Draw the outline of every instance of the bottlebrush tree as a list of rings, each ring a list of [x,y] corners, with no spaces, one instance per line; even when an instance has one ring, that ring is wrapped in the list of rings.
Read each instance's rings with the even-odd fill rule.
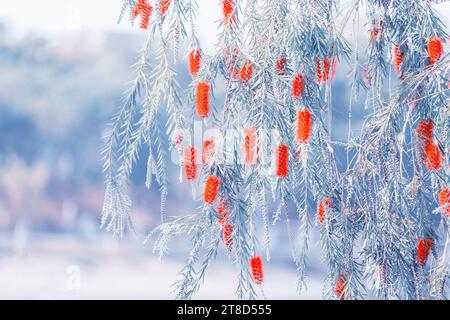
[[[449,164],[448,87],[449,57],[444,51],[447,35],[434,7],[436,0],[375,0],[342,2],[335,0],[221,0],[216,2],[224,15],[218,25],[216,51],[209,55],[202,50],[195,26],[200,0],[125,0],[120,18],[128,17],[131,23],[147,31],[148,37],[135,68],[136,76],[106,139],[105,159],[106,189],[101,226],[121,237],[127,229],[134,230],[131,214],[131,202],[127,192],[128,180],[141,149],[148,148],[146,186],[150,187],[154,178],[161,191],[161,225],[147,236],[160,256],[166,252],[169,239],[178,236],[190,237],[192,248],[175,284],[177,299],[189,299],[195,294],[204,278],[208,267],[218,254],[220,245],[226,248],[227,256],[238,267],[237,296],[242,299],[264,297],[264,265],[270,262],[270,230],[273,223],[284,219],[300,291],[305,286],[310,233],[318,231],[328,273],[324,285],[324,297],[332,299],[360,299],[372,295],[385,299],[445,299],[449,276],[447,250],[449,239]],[[191,214],[167,220],[165,206],[169,188],[169,153],[173,150],[178,156],[182,183],[191,183],[199,209]],[[336,69],[349,69],[348,138],[345,142],[332,139],[333,119],[332,89]],[[220,134],[194,146],[193,121],[201,121],[206,128],[216,128]],[[357,135],[353,130],[352,115],[357,96],[369,114]],[[188,88],[179,88],[175,65],[181,59],[193,80]],[[347,29],[367,32],[368,42],[362,44],[358,34],[347,40],[342,33]],[[339,168],[336,153],[339,148],[346,151],[346,166]],[[213,94],[222,90],[223,103]],[[292,227],[298,219],[300,228]]]

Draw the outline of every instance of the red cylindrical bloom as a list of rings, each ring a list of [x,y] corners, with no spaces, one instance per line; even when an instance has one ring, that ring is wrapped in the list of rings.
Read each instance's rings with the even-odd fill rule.
[[[348,275],[345,273],[341,275],[336,282],[335,291],[339,298],[343,300],[347,299],[348,294],[347,290],[348,291],[347,287],[348,285]]]
[[[304,109],[298,112],[296,133],[297,143],[301,144],[303,143],[307,143],[310,141],[312,130],[312,116],[311,112],[307,109]]]
[[[257,256],[254,257],[250,259],[250,267],[253,279],[256,284],[262,284],[264,279],[263,265],[263,261],[261,257]]]
[[[438,146],[434,144],[430,144],[424,148],[424,152],[426,156],[425,161],[426,166],[429,171],[438,170],[442,168],[443,163],[443,159],[440,150]]]
[[[425,120],[421,120],[419,123],[418,128],[416,131],[418,138],[422,141],[423,145],[423,147],[425,147],[431,144],[433,139],[433,127],[434,127],[433,123],[431,119],[427,119]]]
[[[243,83],[248,82],[252,76],[253,71],[253,67],[251,63],[250,62],[246,62],[242,67],[240,71],[240,78]]]
[[[205,184],[204,197],[204,202],[207,204],[211,204],[215,201],[217,197],[219,192],[220,182],[220,178],[217,176],[210,175],[207,179]]]
[[[200,81],[197,83],[196,94],[196,105],[197,113],[200,118],[205,118],[208,116],[210,109],[210,84],[206,82]]]
[[[185,147],[184,152],[183,159],[184,157],[184,169],[187,182],[188,181],[195,180],[197,175],[197,166],[196,162],[197,150],[196,148],[192,146],[187,146],[189,147]]]
[[[437,62],[441,57],[443,52],[443,47],[442,40],[439,38],[433,38],[428,41],[428,50],[429,60],[431,64],[433,64]]]
[[[400,52],[400,50],[399,46],[394,46],[394,68],[396,73],[398,73],[400,71],[401,65],[403,61],[403,53]]]
[[[425,266],[432,247],[434,242],[432,238],[429,238],[425,239],[419,239],[417,249],[417,256],[418,262],[421,266]]]
[[[141,22],[140,27],[143,29],[147,29],[149,25],[151,15],[153,11],[153,7],[145,1],[141,1],[143,2],[140,4],[138,2],[138,6],[140,6]]]
[[[233,227],[231,224],[227,223],[226,222],[223,226],[223,240],[227,248],[229,248],[232,246],[233,242]]]
[[[294,79],[292,85],[292,94],[294,99],[296,100],[302,95],[304,88],[304,82],[303,78],[301,74],[297,74]]]
[[[188,61],[189,72],[192,77],[195,77],[198,73],[200,69],[201,63],[201,55],[199,49],[192,49],[189,54]]]
[[[275,153],[276,161],[276,173],[277,177],[287,177],[288,175],[289,170],[288,165],[289,158],[288,149],[287,145],[278,145],[276,149],[276,155]]]
[[[213,140],[205,140],[203,144],[202,160],[202,164],[205,165],[211,164],[213,160],[215,152],[215,144]]]
[[[222,10],[223,8],[223,12],[225,23],[225,24],[229,24],[231,22],[235,22],[236,17],[235,16],[235,8],[234,1],[232,0],[223,0],[222,5],[223,5]]]
[[[439,203],[443,211],[442,211],[444,215],[450,217],[450,188],[444,188],[439,194]]]
[[[256,136],[255,129],[253,128],[247,128],[248,129],[245,129],[244,156],[245,160],[244,158],[246,164],[251,165],[253,162],[255,150],[256,140]]]

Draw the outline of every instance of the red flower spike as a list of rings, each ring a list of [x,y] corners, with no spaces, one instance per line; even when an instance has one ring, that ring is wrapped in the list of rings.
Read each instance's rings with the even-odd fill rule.
[[[231,22],[234,23],[236,19],[235,12],[235,8],[234,1],[232,0],[223,0],[222,5],[223,3],[223,13],[226,26],[227,25]]]
[[[439,194],[439,203],[442,208],[443,211],[442,211],[445,216],[450,217],[450,188],[444,188]]]
[[[277,61],[276,66],[277,73],[280,75],[284,75],[285,73],[286,58],[284,56]]]
[[[324,205],[322,201],[319,201],[318,206],[318,210],[317,214],[319,223],[324,223],[326,216]]]
[[[225,200],[223,197],[219,199],[218,210],[219,222],[220,224],[224,224],[227,219],[228,219],[229,213]]]
[[[148,28],[150,20],[151,15],[153,11],[153,7],[145,1],[144,0],[144,4],[142,4],[142,8],[140,10],[141,18],[141,22],[140,27],[145,30]]]
[[[215,144],[213,140],[205,140],[203,144],[202,159],[202,163],[203,165],[207,165],[211,163],[214,157],[215,151]]]
[[[255,151],[256,139],[256,133],[254,128],[249,128],[245,129],[245,134],[244,151],[245,163],[249,165],[253,164],[254,155]]]
[[[254,257],[250,259],[250,267],[253,279],[256,284],[262,284],[264,279],[263,265],[263,261],[261,257],[257,256]]]
[[[305,109],[298,112],[297,123],[297,130],[296,134],[297,142],[298,144],[307,143],[310,141],[312,130],[312,116],[311,112],[307,109]]]
[[[276,149],[276,176],[280,178],[282,177],[284,178],[288,176],[288,169],[289,171],[288,164],[289,158],[288,149],[287,145],[278,145]]]
[[[218,195],[220,183],[220,178],[216,176],[209,176],[206,181],[205,185],[204,196],[204,202],[207,204],[212,204],[216,199]]]
[[[440,150],[438,146],[434,144],[431,144],[424,148],[424,151],[426,155],[425,163],[428,170],[431,171],[435,170],[439,170],[442,168],[443,160]]]
[[[223,240],[227,248],[231,248],[231,247],[233,243],[233,227],[231,224],[227,223],[226,222],[223,226]]]
[[[200,69],[201,63],[201,55],[199,50],[197,49],[192,49],[189,54],[188,61],[189,72],[192,78],[193,77],[194,78],[198,73]]]
[[[428,238],[426,239],[419,239],[417,249],[417,256],[418,262],[421,266],[425,266],[431,249],[434,244],[434,242],[432,238]]]
[[[348,275],[345,273],[341,275],[336,282],[335,291],[335,292],[341,300],[346,300],[348,295],[347,289],[348,281]]]
[[[196,105],[197,113],[200,118],[205,118],[208,116],[210,109],[210,84],[206,82],[200,81],[197,83],[196,94]]]
[[[425,147],[431,144],[433,139],[433,131],[434,127],[433,123],[431,119],[427,119],[425,120],[421,120],[419,123],[418,128],[416,131],[417,134],[419,139],[423,142],[423,146]]]
[[[187,181],[191,181],[196,179],[197,173],[197,167],[196,160],[197,150],[195,147],[189,146],[184,148],[184,154],[183,156],[184,160],[184,167],[186,179]]]
[[[245,83],[249,81],[252,76],[253,71],[253,67],[251,63],[250,62],[246,62],[242,67],[240,71],[240,78],[243,83]]]
[[[319,59],[317,59],[317,77],[319,84],[322,81],[323,77],[321,64],[321,60]]]
[[[400,48],[398,46],[394,46],[394,67],[396,73],[399,73],[403,59],[404,54],[400,52]]]
[[[168,10],[171,4],[172,0],[161,0],[161,15],[164,16]]]
[[[297,74],[294,79],[292,85],[292,94],[294,99],[297,101],[302,94],[304,89],[304,82],[303,77],[299,74]]]
[[[428,41],[428,50],[429,60],[431,64],[435,64],[441,57],[443,52],[443,47],[442,40],[439,38],[433,38]]]

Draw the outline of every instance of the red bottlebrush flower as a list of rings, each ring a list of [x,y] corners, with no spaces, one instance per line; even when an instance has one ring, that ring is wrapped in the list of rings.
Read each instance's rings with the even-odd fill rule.
[[[404,54],[401,52],[399,46],[394,46],[394,67],[396,73],[399,73],[403,59]]]
[[[209,176],[206,181],[205,185],[204,196],[204,202],[207,204],[212,204],[216,199],[218,195],[220,183],[220,178],[217,176]]]
[[[184,148],[184,167],[186,179],[188,181],[195,180],[195,179],[197,175],[197,167],[196,160],[197,150],[195,147],[189,146]]]
[[[277,61],[276,66],[276,71],[279,73],[277,74],[284,75],[285,73],[286,58],[284,57],[282,57]]]
[[[225,21],[225,24],[229,24],[231,22],[235,22],[236,17],[235,14],[235,10],[234,1],[232,0],[223,0],[222,5],[223,3],[223,13]]]
[[[439,203],[442,208],[442,211],[444,215],[450,217],[450,188],[444,188],[439,194]]]
[[[426,239],[419,239],[417,249],[417,257],[418,261],[421,266],[425,266],[432,247],[434,243],[434,241],[431,237]]]
[[[303,143],[307,143],[310,141],[312,130],[312,116],[311,112],[307,109],[305,109],[298,112],[297,123],[297,131],[296,133],[297,143],[301,144]]]
[[[317,212],[318,219],[321,224],[324,223],[324,222],[326,218],[326,214],[325,205],[329,208],[330,206],[330,202],[328,198],[326,198],[322,201],[319,201],[318,208],[318,214]]]
[[[323,77],[321,64],[321,60],[319,59],[317,59],[317,74],[318,82],[320,83],[322,81]]]
[[[151,15],[153,11],[153,7],[145,1],[142,2],[144,3],[140,6],[142,6],[140,10],[141,18],[141,23],[140,27],[145,30],[148,28],[150,20]]]
[[[348,281],[348,275],[345,273],[341,275],[336,282],[335,291],[335,292],[341,300],[346,300],[348,295],[347,289]]]
[[[439,38],[433,38],[428,41],[428,50],[429,60],[431,64],[435,64],[441,57],[443,52],[443,47],[442,40]]]
[[[250,267],[253,279],[256,284],[262,284],[264,279],[263,265],[263,261],[261,257],[257,256],[254,257],[250,259]]]
[[[289,158],[288,149],[287,145],[278,145],[276,149],[276,176],[279,177],[287,177],[289,169],[288,164]]]
[[[294,79],[292,85],[292,94],[294,99],[296,100],[302,95],[304,88],[304,81],[302,76],[300,75],[302,74],[297,74]]]
[[[192,49],[189,54],[188,61],[189,72],[192,77],[194,78],[198,73],[200,69],[201,63],[201,55],[199,50],[197,49]]]
[[[233,227],[231,224],[227,223],[226,222],[223,226],[223,240],[227,248],[229,248],[232,246],[233,242]]]
[[[442,168],[443,160],[440,150],[438,146],[434,144],[430,144],[424,148],[424,152],[426,156],[425,162],[426,166],[429,171],[435,170],[439,170]]]
[[[256,143],[256,133],[254,128],[246,128],[245,131],[244,153],[244,155],[246,164],[250,165],[253,163],[255,147]]]
[[[228,219],[229,213],[225,199],[223,197],[219,199],[218,209],[219,223],[222,224]]]
[[[210,84],[206,82],[200,81],[197,83],[196,94],[196,105],[197,113],[200,118],[205,118],[208,116],[210,109]]]
[[[324,67],[324,71],[322,79],[323,82],[324,80],[324,82],[328,80],[330,68],[330,60],[326,59],[325,58],[323,63]]]
[[[433,123],[431,119],[427,119],[425,120],[421,120],[419,123],[418,128],[416,131],[418,138],[423,142],[423,146],[425,147],[432,143],[433,137],[433,131],[434,127]]]
[[[203,144],[202,160],[202,164],[205,165],[210,164],[212,161],[214,157],[215,151],[215,144],[213,140],[205,140]]]
[[[163,17],[169,8],[171,4],[172,0],[161,0],[161,15],[163,15]]]
[[[242,67],[240,71],[240,78],[243,83],[248,82],[252,76],[253,71],[253,67],[251,63],[250,62],[246,62]]]

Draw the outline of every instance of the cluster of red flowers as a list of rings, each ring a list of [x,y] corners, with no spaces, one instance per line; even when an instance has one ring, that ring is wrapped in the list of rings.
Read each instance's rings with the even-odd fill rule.
[[[196,148],[192,146],[187,146],[189,147],[185,147],[184,152],[183,159],[184,157],[184,168],[186,179],[187,181],[191,181],[196,179],[197,173],[197,163],[196,165],[197,150]]]
[[[240,78],[243,83],[245,83],[249,81],[252,76],[253,71],[253,67],[251,63],[247,61],[248,62],[245,62],[240,71]]]
[[[442,211],[445,216],[450,217],[450,188],[444,188],[439,194],[439,204],[441,207],[443,211]]]
[[[430,253],[430,251],[434,244],[434,240],[429,237],[425,239],[419,239],[417,249],[417,257],[418,261],[421,266],[425,266],[428,259],[428,257]]]
[[[149,25],[151,15],[153,11],[153,7],[146,1],[148,0],[138,0],[133,11],[133,17],[134,19],[138,17],[140,14],[141,18],[141,22],[140,27],[143,29],[147,29]]]
[[[394,46],[394,68],[396,73],[398,73],[400,71],[401,65],[403,61],[403,57],[404,55],[400,50],[399,46]]]
[[[263,261],[261,257],[257,256],[256,256],[250,259],[250,267],[253,279],[256,284],[262,284],[264,279],[263,265]]]
[[[227,206],[226,202],[224,198],[219,198],[218,210],[219,222],[222,226],[223,238],[224,243],[227,248],[231,248],[231,247],[233,243],[233,233],[234,229],[232,224],[230,223],[229,218],[230,213]]]
[[[326,216],[326,211],[325,207],[326,205],[329,209],[330,207],[330,202],[328,198],[324,198],[324,200],[323,201],[319,201],[318,206],[318,210],[317,214],[318,220],[321,224],[325,222]]]
[[[226,26],[227,25],[231,22],[234,23],[236,19],[235,10],[234,0],[223,0],[222,4],[223,6],[223,13],[225,21]]]
[[[276,176],[281,178],[285,178],[288,176],[289,170],[288,164],[289,158],[288,148],[287,145],[280,145],[276,147],[275,157],[276,156],[275,160],[276,168]]]
[[[204,196],[204,202],[207,204],[213,204],[217,197],[219,192],[220,182],[220,177],[212,175],[207,178],[207,179],[205,183]]]
[[[420,151],[422,160],[426,166],[429,171],[436,170],[440,170],[442,166],[443,159],[438,145],[433,142],[433,129],[434,125],[430,118],[426,120],[420,120],[418,128],[416,131],[418,137],[421,142]]]
[[[301,74],[297,74],[294,79],[292,85],[292,94],[294,99],[297,100],[298,100],[301,95],[303,94],[304,86],[305,86],[303,78]]]
[[[341,275],[336,282],[335,291],[339,298],[343,300],[347,299],[348,294],[347,290],[348,280],[348,275],[345,273]]]
[[[320,59],[317,59],[317,74],[318,82],[325,82],[329,80],[333,82],[335,77],[337,64],[337,60],[335,56],[330,60],[325,58],[322,62]],[[330,71],[331,68],[331,73]]]
[[[435,64],[441,57],[443,52],[443,47],[442,40],[439,38],[433,38],[428,41],[428,49],[429,61],[431,64]]]
[[[246,130],[245,128],[244,147],[244,160],[246,164],[250,165],[253,163],[255,150],[256,140],[256,133],[254,128],[247,128]]]
[[[210,85],[208,82],[200,81],[197,83],[196,92],[196,105],[197,113],[200,118],[205,118],[209,115],[210,109]]]
[[[198,73],[200,69],[201,63],[201,55],[199,49],[192,49],[189,54],[188,61],[188,66],[190,75],[194,78]]]
[[[306,143],[308,143],[311,137],[312,129],[312,116],[311,112],[307,109],[304,109],[298,112],[296,133],[297,143],[301,144]]]

